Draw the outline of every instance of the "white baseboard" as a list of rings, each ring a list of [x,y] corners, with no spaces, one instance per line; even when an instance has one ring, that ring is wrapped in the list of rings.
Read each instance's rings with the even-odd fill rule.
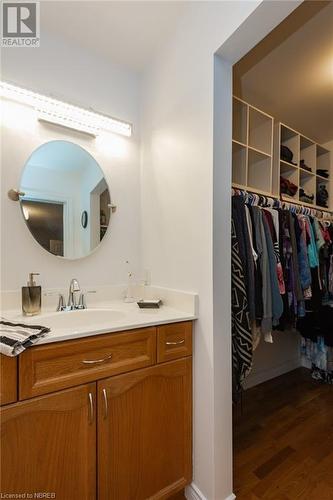
[[[187,500],[208,500],[202,493],[198,487],[193,483],[190,483],[192,484],[185,488],[185,496]],[[226,498],[223,500],[234,500],[237,498],[236,497],[233,493]]]
[[[244,385],[244,389],[248,389],[271,379],[277,377],[302,366],[300,358],[290,359],[283,363],[265,370],[259,370],[250,374]]]
[[[202,493],[197,486],[193,483],[190,484],[190,485],[186,487],[185,492],[185,496],[187,500],[208,500]]]

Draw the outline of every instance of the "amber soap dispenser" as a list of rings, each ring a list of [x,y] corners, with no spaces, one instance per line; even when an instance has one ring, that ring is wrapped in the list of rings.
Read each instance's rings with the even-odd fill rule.
[[[41,313],[41,286],[38,286],[34,280],[34,276],[39,275],[39,273],[29,273],[29,280],[26,286],[22,287],[22,311],[24,315],[28,316],[32,316]]]

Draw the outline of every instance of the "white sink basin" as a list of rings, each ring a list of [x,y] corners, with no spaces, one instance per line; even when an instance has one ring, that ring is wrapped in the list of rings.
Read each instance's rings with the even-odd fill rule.
[[[106,325],[110,326],[115,322],[125,319],[127,315],[125,312],[109,309],[86,309],[80,310],[62,312],[46,313],[34,318],[29,318],[29,323],[32,324],[40,325],[51,328],[51,334],[53,330],[69,330],[67,329],[75,330],[83,328],[95,327],[97,328]]]

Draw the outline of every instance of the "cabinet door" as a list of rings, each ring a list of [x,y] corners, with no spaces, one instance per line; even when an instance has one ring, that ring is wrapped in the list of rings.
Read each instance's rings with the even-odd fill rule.
[[[2,405],[12,403],[17,400],[17,358],[13,357],[10,357],[0,354],[0,404]]]
[[[0,416],[1,422],[1,476],[0,489],[1,493],[24,493],[32,496],[38,493],[54,493],[57,500],[92,500],[96,498],[96,431],[95,404],[96,384],[91,384],[71,389],[8,406],[2,408]]]
[[[192,407],[191,396],[191,358],[186,358],[107,379],[98,383],[98,482],[99,500],[142,500],[150,498],[158,499],[167,498],[190,482],[192,468],[191,459],[192,455],[191,442],[192,431],[191,420]]]

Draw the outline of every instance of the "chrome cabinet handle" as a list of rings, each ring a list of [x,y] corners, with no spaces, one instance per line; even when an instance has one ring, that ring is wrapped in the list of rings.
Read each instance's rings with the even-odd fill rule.
[[[183,340],[173,342],[169,341],[166,341],[166,345],[179,345],[184,343],[185,342],[184,338]]]
[[[89,400],[89,423],[92,424],[94,419],[94,412],[93,401],[93,397],[92,393],[89,392],[88,396]]]
[[[104,404],[104,419],[106,419],[108,415],[108,405],[107,392],[105,388],[104,388],[102,392],[103,392]]]
[[[104,358],[95,360],[82,360],[82,363],[85,364],[99,364],[111,359],[112,359],[112,354],[110,354],[110,355]]]

